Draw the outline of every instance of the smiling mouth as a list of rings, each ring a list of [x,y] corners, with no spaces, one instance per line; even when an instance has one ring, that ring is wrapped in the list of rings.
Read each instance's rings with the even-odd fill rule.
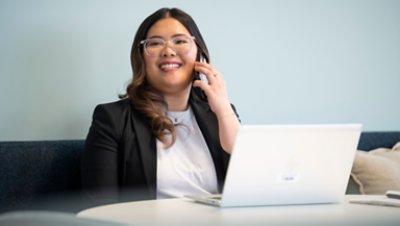
[[[160,67],[160,69],[165,70],[172,70],[176,69],[180,67],[180,64],[174,63],[170,63],[172,64],[162,64]]]

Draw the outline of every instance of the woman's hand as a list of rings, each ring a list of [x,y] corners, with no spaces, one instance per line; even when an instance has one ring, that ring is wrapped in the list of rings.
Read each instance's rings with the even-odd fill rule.
[[[193,86],[201,88],[207,97],[211,109],[216,115],[218,120],[219,130],[219,135],[222,148],[227,152],[230,153],[232,152],[236,137],[239,126],[239,121],[235,113],[232,108],[229,100],[224,78],[219,72],[219,71],[212,67],[210,64],[201,62],[196,62],[195,66],[195,70],[205,75],[209,83],[199,80],[194,81]]]
[[[200,87],[206,95],[211,109],[217,116],[219,118],[228,113],[233,113],[229,100],[224,78],[217,69],[213,68],[210,64],[203,62],[195,62],[195,70],[205,75],[208,81],[208,83],[204,81],[200,80],[196,80],[193,84],[194,87]]]

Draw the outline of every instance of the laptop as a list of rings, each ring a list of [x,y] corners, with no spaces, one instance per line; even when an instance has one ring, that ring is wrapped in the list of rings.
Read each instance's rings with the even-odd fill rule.
[[[361,131],[361,124],[337,124],[333,125],[242,125],[239,130],[228,168],[222,195],[198,196],[185,196],[198,202],[224,207],[245,206],[276,205],[302,204],[335,203],[344,201],[345,193],[357,147]]]

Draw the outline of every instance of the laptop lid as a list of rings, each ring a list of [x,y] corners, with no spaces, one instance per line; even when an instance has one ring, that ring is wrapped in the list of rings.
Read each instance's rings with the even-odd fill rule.
[[[361,124],[347,124],[345,125],[245,125],[240,127],[226,176],[221,203],[221,207],[236,206],[274,205],[295,204],[326,203],[333,203],[343,201],[356,150],[361,130]]]

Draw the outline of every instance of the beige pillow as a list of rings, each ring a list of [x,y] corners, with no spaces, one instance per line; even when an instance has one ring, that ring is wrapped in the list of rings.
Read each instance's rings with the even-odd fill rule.
[[[388,190],[400,190],[400,141],[391,149],[383,148],[379,148],[368,152],[362,151],[357,151],[352,170],[351,175],[356,183],[360,186],[360,194],[384,194]]]
[[[354,162],[351,175],[356,183],[359,185],[361,194],[384,194],[388,190],[400,190],[400,141],[391,149],[381,148],[373,150],[368,152],[362,151],[357,151]]]

